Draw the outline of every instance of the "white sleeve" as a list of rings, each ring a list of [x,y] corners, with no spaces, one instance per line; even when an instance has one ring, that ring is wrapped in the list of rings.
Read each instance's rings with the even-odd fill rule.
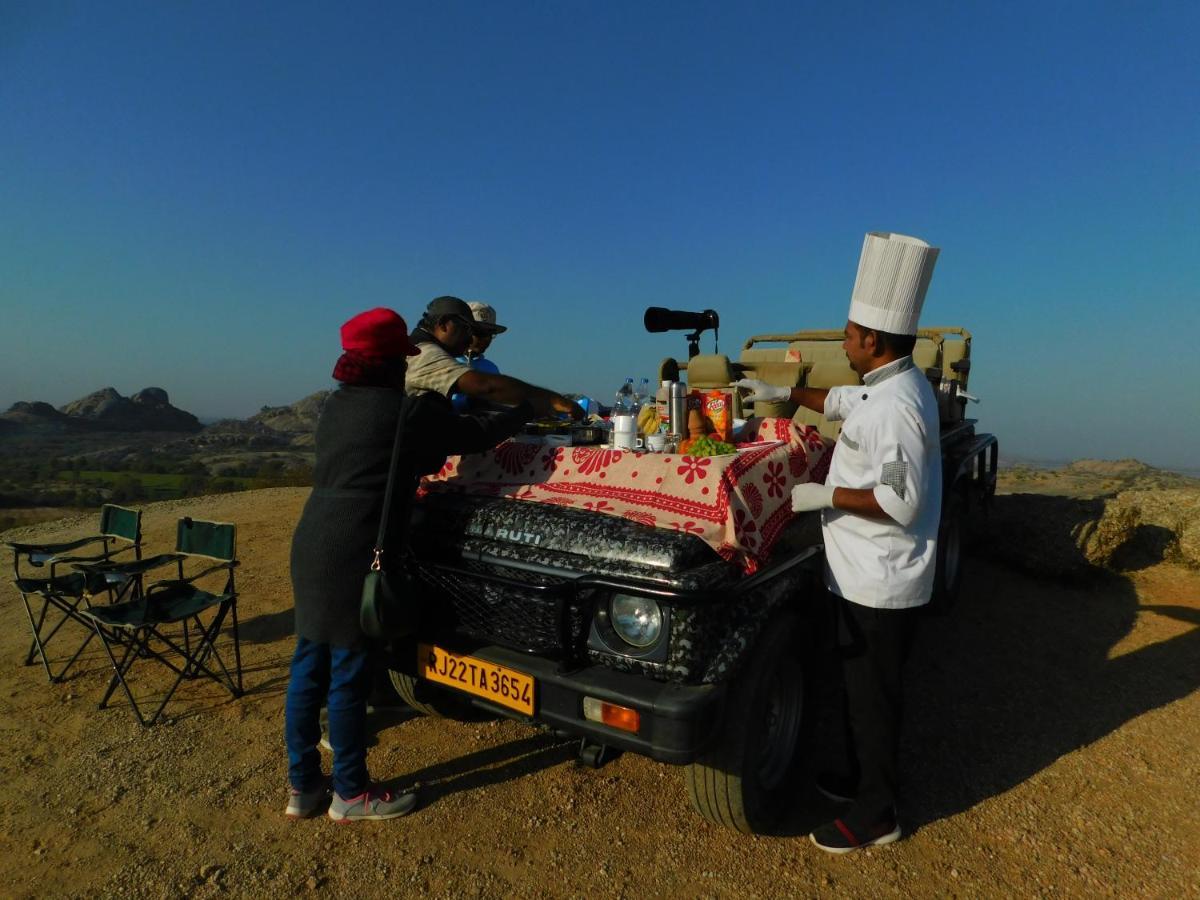
[[[833,387],[828,390],[824,406],[824,415],[827,421],[842,421],[851,410],[843,402],[850,388],[844,387]]]
[[[877,480],[873,493],[881,508],[901,526],[908,527],[914,522],[928,493],[926,455],[928,451],[924,425],[916,410],[903,407],[880,422],[879,432],[871,442],[871,460]]]

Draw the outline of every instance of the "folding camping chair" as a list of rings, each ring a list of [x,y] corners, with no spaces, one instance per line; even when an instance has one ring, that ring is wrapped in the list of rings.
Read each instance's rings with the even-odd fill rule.
[[[59,566],[86,563],[111,563],[119,555],[132,551],[136,561],[141,559],[141,511],[107,504],[101,507],[99,534],[71,541],[45,544],[8,542],[7,546],[13,551],[14,584],[20,593],[32,630],[32,640],[24,665],[30,665],[39,656],[51,683],[60,681],[94,636],[91,624],[79,616],[79,610],[90,605],[90,595],[106,592],[111,603],[122,599],[134,584],[129,579],[113,577],[95,579],[80,571],[59,574]],[[58,673],[52,672],[45,646],[70,619],[82,624],[88,629],[86,638]],[[76,555],[72,553],[97,543],[103,544],[100,554]],[[62,614],[51,627],[46,620],[52,607]],[[35,615],[31,600],[41,600],[41,610]],[[34,573],[30,569],[42,569],[48,565],[48,572]]]
[[[115,670],[99,706],[104,709],[118,685],[123,688],[140,723],[147,727],[155,723],[183,680],[205,676],[226,687],[235,698],[243,693],[234,572],[239,563],[236,559],[236,525],[181,518],[177,525],[176,553],[170,555],[178,564],[178,578],[150,583],[137,597],[107,606],[94,606],[80,612],[90,621]],[[127,675],[138,659],[157,660],[177,675],[151,717],[145,717],[130,687]],[[234,659],[232,675],[216,645],[225,617],[231,617]],[[199,587],[196,582],[220,572],[226,573],[219,594]],[[185,561],[200,560],[203,567],[192,575],[185,575]],[[105,568],[112,571],[123,567],[111,564]],[[114,648],[122,649],[118,660]]]

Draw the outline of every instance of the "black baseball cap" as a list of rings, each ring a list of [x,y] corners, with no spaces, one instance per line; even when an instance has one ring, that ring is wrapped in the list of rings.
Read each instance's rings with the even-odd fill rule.
[[[424,315],[425,321],[432,322],[444,316],[455,316],[463,318],[468,324],[473,325],[474,321],[473,313],[469,305],[463,300],[457,297],[447,295],[434,298],[428,305]]]

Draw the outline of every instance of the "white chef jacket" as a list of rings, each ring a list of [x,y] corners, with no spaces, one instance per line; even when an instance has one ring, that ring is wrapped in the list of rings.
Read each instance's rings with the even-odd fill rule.
[[[822,528],[826,551],[826,585],[838,596],[868,607],[896,609],[923,605],[929,601],[934,584],[937,535],[941,509],[942,482],[938,407],[930,383],[907,356],[866,374],[863,385],[830,388],[823,410],[827,419],[844,423],[834,451],[826,483],[836,487],[872,490],[880,506],[895,521],[874,519],[835,509],[822,510]]]

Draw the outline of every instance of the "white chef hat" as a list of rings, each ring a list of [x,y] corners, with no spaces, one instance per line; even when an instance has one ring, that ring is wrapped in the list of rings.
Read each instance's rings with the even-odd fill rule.
[[[918,321],[939,250],[917,238],[886,232],[870,232],[865,238],[850,304],[849,319],[860,326],[896,334],[911,335],[916,334]]]

